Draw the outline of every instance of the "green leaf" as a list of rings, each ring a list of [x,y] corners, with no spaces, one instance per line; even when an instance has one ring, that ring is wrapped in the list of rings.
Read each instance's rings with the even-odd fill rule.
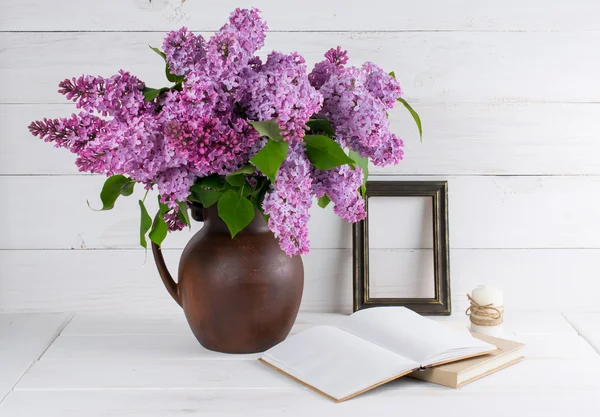
[[[281,165],[286,158],[288,153],[289,146],[288,142],[283,141],[279,142],[269,139],[265,145],[250,161],[264,174],[274,183],[278,171]]]
[[[185,80],[185,76],[181,75],[176,75],[171,73],[168,65],[167,63],[165,70],[166,77],[169,81],[178,84],[176,83],[181,83]]]
[[[357,152],[350,150],[349,153],[350,159],[351,157],[362,170],[364,174],[363,184],[366,184],[368,177],[369,159],[365,157],[361,157]]]
[[[139,200],[139,204],[141,212],[140,233],[140,245],[145,248],[147,248],[146,234],[150,229],[152,225],[152,219],[148,213],[142,200]]]
[[[329,204],[331,201],[331,199],[325,194],[320,198],[318,199],[318,203],[319,207],[324,208],[326,208]]]
[[[104,184],[100,196],[103,206],[100,210],[103,211],[112,209],[117,199],[120,195],[127,196],[131,195],[134,189],[135,181],[122,175],[115,175],[108,178]]]
[[[253,174],[256,170],[257,169],[253,166],[248,164],[249,165],[246,165],[240,169],[228,175],[248,174]]]
[[[188,226],[192,225],[191,224],[188,211],[188,207],[186,203],[187,202],[178,202],[179,207],[178,216],[179,220],[184,224]]]
[[[389,73],[389,77],[390,76],[395,79],[396,78],[395,73],[394,71],[393,71]]]
[[[247,198],[243,197],[241,192],[230,189],[225,192],[218,203],[218,210],[219,216],[227,225],[232,237],[233,238],[251,222],[254,217],[254,206]]]
[[[219,201],[223,194],[222,192],[206,188],[199,184],[195,184],[190,188],[191,194],[191,200],[196,201],[201,203],[203,207],[207,208]]]
[[[204,177],[197,180],[195,185],[199,185],[204,187],[209,188],[216,190],[223,190],[224,186],[222,178],[218,175],[213,175],[205,177]]]
[[[317,169],[324,170],[328,170],[344,164],[353,164],[354,161],[348,157],[339,144],[329,137],[321,135],[307,135],[303,138],[306,144],[306,153],[309,160]]]
[[[244,197],[248,197],[251,195],[252,191],[252,187],[246,182],[240,187],[242,188],[239,189],[242,196]]]
[[[160,246],[166,237],[168,232],[168,227],[164,219],[164,216],[169,209],[166,205],[160,202],[160,195],[159,197],[159,210],[156,215],[153,222],[151,232],[150,230],[149,236],[150,240],[156,244],[156,245]]]
[[[282,142],[281,132],[280,128],[275,120],[269,120],[265,121],[248,122],[257,130],[261,137],[265,136],[272,140],[276,142]]]
[[[325,119],[310,119],[307,123],[308,126],[313,133],[320,133],[322,132],[329,136],[334,136],[335,134],[330,122]]]
[[[176,83],[180,83],[184,81],[185,77],[182,75],[176,75],[171,73],[167,60],[166,55],[164,52],[157,48],[149,45],[150,48],[160,56],[162,57],[166,64],[165,69],[166,78],[171,82]]]
[[[422,142],[422,128],[421,121],[419,116],[413,108],[402,98],[398,98],[397,100],[403,104],[405,108],[409,111],[413,118],[418,128],[419,133],[421,142]]]
[[[145,101],[151,101],[155,99],[156,97],[162,93],[170,90],[170,88],[166,87],[161,88],[159,89],[155,89],[147,87],[145,87],[142,91]]]
[[[234,186],[240,187],[246,184],[245,175],[254,173],[257,169],[251,165],[246,165],[238,170],[226,176],[226,182]]]
[[[235,175],[231,174],[226,176],[226,182],[230,184],[235,187],[242,187],[246,182],[245,178],[243,174],[239,174]]]
[[[166,54],[164,52],[157,48],[150,45],[148,45],[150,48],[151,49],[164,59],[166,63]]]

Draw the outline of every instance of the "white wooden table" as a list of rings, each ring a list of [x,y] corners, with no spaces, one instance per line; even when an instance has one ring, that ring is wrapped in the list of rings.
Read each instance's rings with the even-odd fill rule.
[[[478,415],[506,417],[511,416],[600,416],[600,356],[590,341],[599,341],[600,313],[572,314],[523,312],[506,317],[507,336],[526,343],[525,354],[528,358],[521,363],[457,390],[405,378],[393,382],[344,403],[336,404],[282,376],[256,361],[257,355],[225,355],[204,350],[192,336],[182,315],[157,318],[96,316],[61,314],[22,314],[0,315],[0,417],[10,417],[179,416],[201,415],[212,416],[230,415],[251,416],[383,416],[416,415],[444,417]],[[342,316],[331,314],[300,314],[294,333],[317,323],[334,323]],[[464,315],[439,320],[467,322]]]

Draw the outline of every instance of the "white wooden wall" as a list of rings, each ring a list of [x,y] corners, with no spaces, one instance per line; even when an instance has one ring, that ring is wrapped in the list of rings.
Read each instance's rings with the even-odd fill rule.
[[[118,202],[115,211],[100,214],[87,208],[86,199],[97,204],[102,178],[77,173],[71,155],[31,137],[26,128],[31,119],[70,114],[74,109],[56,93],[58,80],[83,73],[109,75],[124,67],[154,86],[163,86],[163,69],[147,45],[160,46],[164,31],[186,25],[195,31],[208,32],[218,29],[233,8],[253,5],[262,9],[271,29],[265,49],[299,50],[312,65],[331,46],[347,47],[353,64],[371,60],[396,73],[424,124],[424,141],[421,145],[409,116],[399,108],[391,113],[392,124],[406,141],[406,161],[397,167],[375,170],[374,179],[448,179],[450,191],[451,275],[453,297],[458,310],[464,306],[465,293],[482,282],[504,289],[508,308],[535,310],[600,309],[600,3],[596,0],[306,0],[299,2],[268,0],[87,0],[52,2],[40,0],[1,0],[0,15],[0,311],[62,311],[161,314],[178,310],[160,283],[152,261],[138,248],[136,196]],[[305,257],[306,283],[302,309],[316,311],[350,311],[351,299],[351,228],[329,212],[316,209],[311,222],[312,253]],[[424,253],[418,238],[397,231],[394,240],[383,235],[377,250],[377,267],[384,271],[396,265],[412,265]],[[183,232],[166,240],[167,258],[173,269],[190,232]]]

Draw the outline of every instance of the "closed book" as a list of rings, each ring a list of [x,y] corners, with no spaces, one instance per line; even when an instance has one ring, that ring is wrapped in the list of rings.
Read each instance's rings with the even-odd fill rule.
[[[469,383],[519,362],[525,358],[521,354],[521,350],[524,345],[517,342],[480,334],[473,334],[473,336],[498,348],[496,351],[481,356],[463,360],[434,367],[422,369],[409,374],[410,377],[442,385],[453,388],[459,388]]]

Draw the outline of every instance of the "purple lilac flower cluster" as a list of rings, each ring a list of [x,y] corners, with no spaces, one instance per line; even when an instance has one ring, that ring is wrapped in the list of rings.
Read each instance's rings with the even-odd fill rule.
[[[76,163],[81,171],[109,175],[121,174],[141,183],[149,190],[155,187],[169,209],[163,216],[170,230],[180,230],[184,226],[178,214],[179,203],[188,201],[190,189],[199,179],[212,175],[227,175],[245,166],[266,142],[249,123],[257,121],[276,121],[283,139],[289,143],[288,154],[262,201],[262,209],[269,218],[269,227],[279,239],[282,249],[290,255],[307,253],[309,249],[307,224],[312,200],[327,195],[333,203],[335,213],[347,221],[355,222],[365,218],[364,202],[359,191],[364,175],[360,168],[343,165],[330,170],[317,170],[308,159],[303,140],[311,118],[327,119],[333,127],[335,141],[380,165],[398,163],[402,158],[402,141],[390,132],[386,114],[401,94],[399,83],[374,64],[368,62],[359,68],[346,66],[349,56],[339,47],[326,52],[325,57],[308,75],[304,58],[297,53],[270,52],[264,63],[256,54],[265,42],[267,26],[255,9],[236,9],[222,28],[208,40],[184,28],[168,33],[162,45],[169,72],[177,84],[149,99],[145,94],[148,90],[142,81],[124,70],[109,78],[85,75],[61,81],[59,92],[75,103],[80,112],[68,118],[46,119],[30,123],[31,133],[59,147],[67,148],[77,155]],[[249,184],[255,184],[258,173],[248,179]]]
[[[391,109],[402,93],[399,82],[373,63],[367,62],[361,68],[344,66],[348,60],[347,53],[339,48],[328,51],[325,61],[317,64],[309,77],[311,83],[324,97],[323,106],[317,115],[330,121],[335,131],[336,139],[341,145],[357,152],[362,157],[368,157],[376,165],[383,166],[398,163],[403,157],[403,142],[394,134],[390,132],[386,111]]]

